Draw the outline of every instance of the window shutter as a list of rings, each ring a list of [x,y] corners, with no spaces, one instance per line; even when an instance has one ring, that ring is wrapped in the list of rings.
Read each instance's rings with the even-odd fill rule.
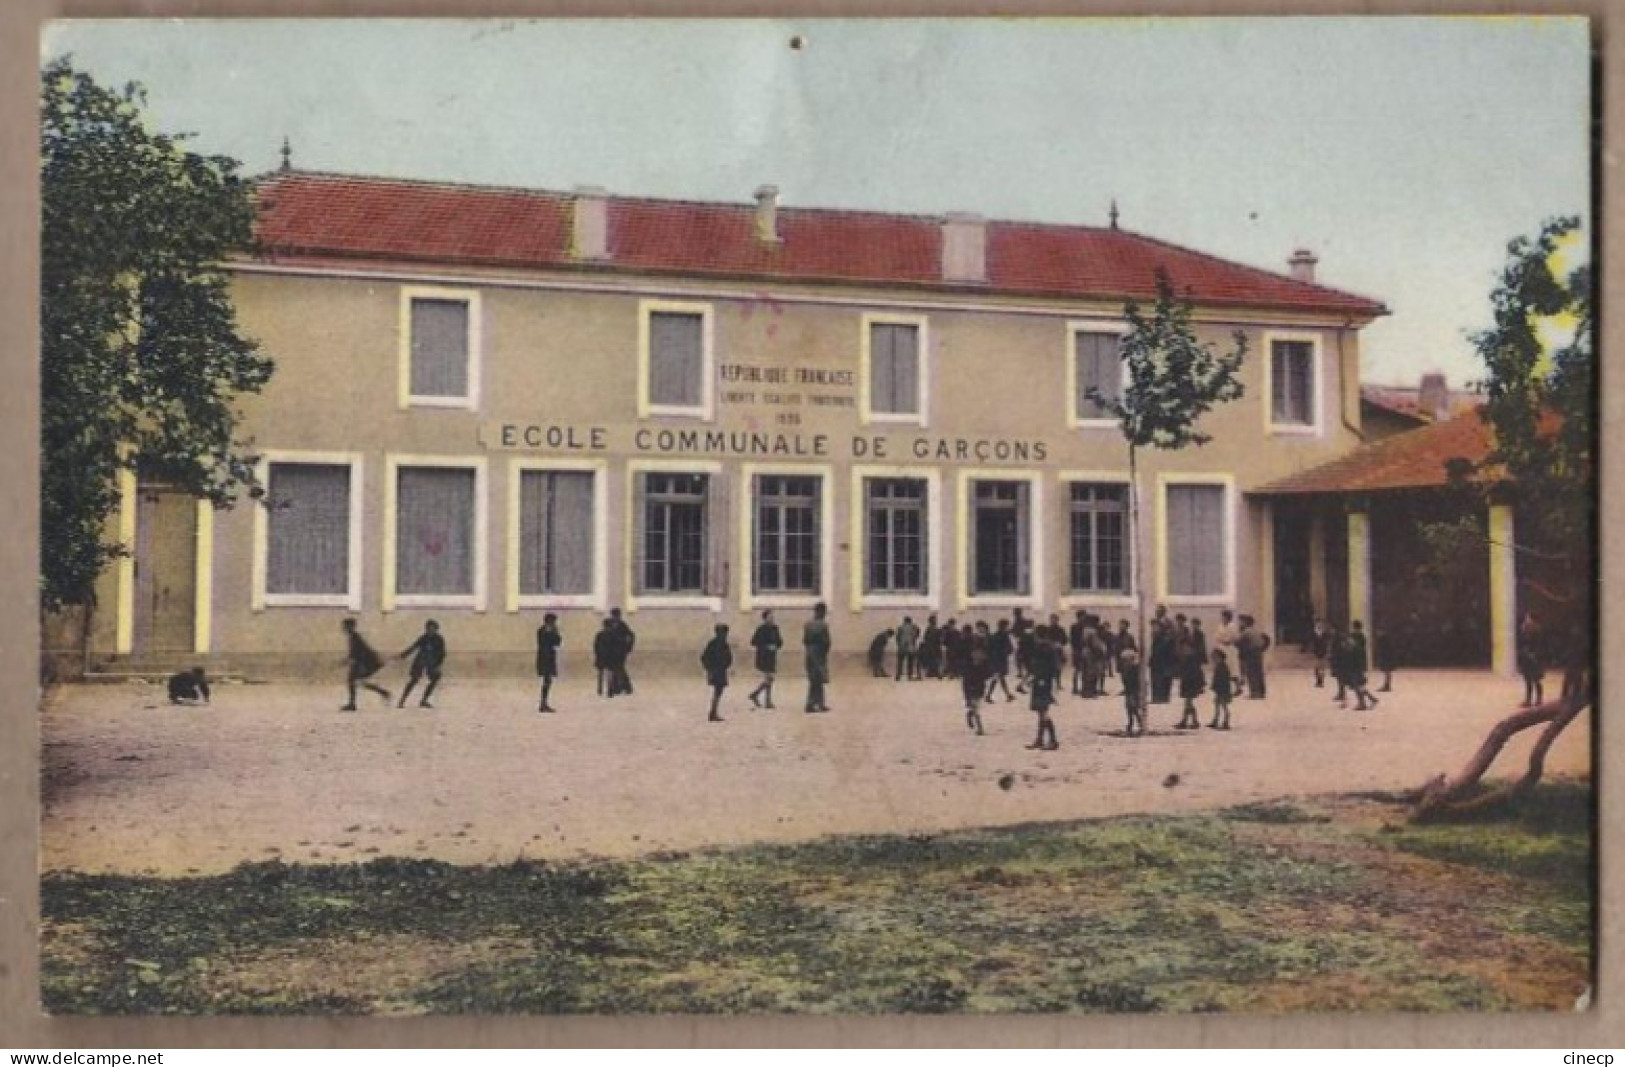
[[[930,532],[929,527],[930,505],[930,483],[922,480],[919,485],[918,531],[919,535],[917,559],[918,563],[916,590],[923,594],[929,592],[930,558]]]
[[[892,392],[890,411],[900,414],[915,414],[919,413],[918,392],[919,370],[919,331],[913,326],[899,325],[893,327]]]
[[[1221,595],[1224,590],[1224,565],[1226,530],[1224,520],[1224,489],[1219,486],[1196,486],[1194,496],[1193,522],[1195,534],[1193,558],[1196,562],[1195,593],[1202,595]]]
[[[645,471],[632,474],[631,513],[627,522],[631,549],[631,583],[634,594],[641,595],[648,591],[646,571],[647,549],[647,497],[648,475]]]
[[[896,341],[894,326],[886,324],[871,325],[870,378],[871,410],[878,413],[894,413],[897,409],[897,398],[895,385]]]
[[[404,595],[425,594],[470,595],[473,591],[473,551],[476,477],[473,470],[458,468],[402,468],[398,470],[397,591]]]
[[[434,397],[466,397],[469,391],[468,366],[469,304],[460,300],[414,299],[411,306],[411,392],[413,396]]]
[[[649,321],[649,393],[652,404],[665,406],[696,407],[701,404],[703,368],[703,319],[701,315],[688,313],[652,312]]]
[[[272,464],[269,477],[266,591],[272,593],[323,595],[344,595],[348,590],[350,486],[350,468],[344,465]]]
[[[592,592],[592,560],[594,549],[594,475],[584,471],[553,472],[550,476],[553,486],[551,517],[552,585],[551,592],[562,595],[582,595]]]
[[[729,587],[730,535],[728,479],[720,474],[705,475],[706,499],[703,530],[705,571],[703,581],[706,594],[712,596],[727,596]]]
[[[1031,548],[1032,534],[1030,516],[1030,483],[1024,481],[1015,483],[1015,495],[1016,503],[1014,516],[1017,560],[1017,592],[1023,595],[1031,594]]]
[[[520,576],[519,590],[522,595],[538,595],[549,591],[546,569],[549,537],[548,524],[551,512],[548,499],[551,486],[548,471],[523,471],[521,475],[520,508]]]

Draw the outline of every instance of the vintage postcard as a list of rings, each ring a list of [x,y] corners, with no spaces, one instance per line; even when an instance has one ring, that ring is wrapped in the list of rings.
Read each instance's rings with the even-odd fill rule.
[[[1591,1002],[1597,948],[1593,771],[1596,437],[1591,23],[1581,18],[55,21],[41,37],[41,997],[50,1015],[805,1014],[1572,1012]]]

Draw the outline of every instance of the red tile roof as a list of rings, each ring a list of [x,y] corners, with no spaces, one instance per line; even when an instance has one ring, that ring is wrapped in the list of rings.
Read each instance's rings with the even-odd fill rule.
[[[952,283],[941,280],[942,220],[930,217],[829,209],[779,208],[779,243],[764,242],[755,236],[755,206],[613,197],[608,199],[609,257],[585,262],[570,253],[571,194],[291,171],[269,174],[259,183],[261,256],[274,260],[362,260],[495,267],[669,274],[820,283],[904,286],[1066,298],[1146,299],[1154,296],[1154,269],[1166,267],[1177,289],[1201,304],[1345,314],[1363,319],[1388,313],[1378,301],[1221,259],[1131,232],[1112,229],[988,221],[986,233],[987,282]]]
[[[1448,462],[1462,457],[1475,463],[1483,461],[1493,448],[1493,432],[1476,409],[1449,419],[1399,433],[1364,446],[1323,465],[1311,467],[1250,491],[1254,495],[1358,493],[1445,487],[1448,483]]]

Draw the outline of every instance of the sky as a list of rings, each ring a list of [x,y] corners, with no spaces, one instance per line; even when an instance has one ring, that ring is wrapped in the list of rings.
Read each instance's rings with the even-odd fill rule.
[[[1319,255],[1318,281],[1383,301],[1393,313],[1363,331],[1364,381],[1406,385],[1437,369],[1458,386],[1483,376],[1468,337],[1489,324],[1489,298],[1509,240],[1560,214],[1590,215],[1590,28],[1582,18],[1297,18],[1265,19],[742,20],[58,21],[44,31],[42,59],[65,54],[104,84],[142,83],[153,128],[193,134],[194,150],[237,158],[251,174],[275,168],[286,136],[295,168],[560,190],[595,184],[614,194],[746,202],[761,183],[778,184],[785,204],[1104,225],[1115,199],[1123,227],[1280,273],[1296,247]]]

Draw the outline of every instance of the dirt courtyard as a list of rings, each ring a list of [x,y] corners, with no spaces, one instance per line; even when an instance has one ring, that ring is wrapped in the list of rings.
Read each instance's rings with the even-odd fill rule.
[[[1292,795],[1409,788],[1465,762],[1492,723],[1515,708],[1522,683],[1481,672],[1406,672],[1371,713],[1339,709],[1305,671],[1272,674],[1268,699],[1236,701],[1233,731],[1176,732],[1177,704],[1151,708],[1151,736],[1123,739],[1121,698],[1064,698],[1054,713],[1062,746],[1055,752],[1028,751],[1035,719],[1022,702],[985,705],[986,736],[973,736],[965,727],[955,683],[838,676],[830,689],[831,714],[804,714],[800,678],[780,679],[774,711],[753,710],[745,699],[755,677],[741,672],[723,700],[724,723],[705,722],[707,691],[698,679],[641,678],[635,695],[605,701],[591,693],[591,679],[565,678],[553,692],[559,714],[537,714],[533,685],[522,679],[471,681],[449,676],[431,710],[385,708],[377,697],[364,693],[359,714],[342,714],[340,685],[219,685],[212,707],[171,707],[156,684],[73,686],[52,690],[44,706],[42,869],[170,875],[224,871],[243,861],[341,862],[391,854],[472,863],[639,853],[851,833],[914,832],[1216,807]],[[1548,757],[1548,774],[1587,774],[1591,764],[1589,713],[1567,731]],[[1492,775],[1518,774],[1537,730],[1511,743]]]

